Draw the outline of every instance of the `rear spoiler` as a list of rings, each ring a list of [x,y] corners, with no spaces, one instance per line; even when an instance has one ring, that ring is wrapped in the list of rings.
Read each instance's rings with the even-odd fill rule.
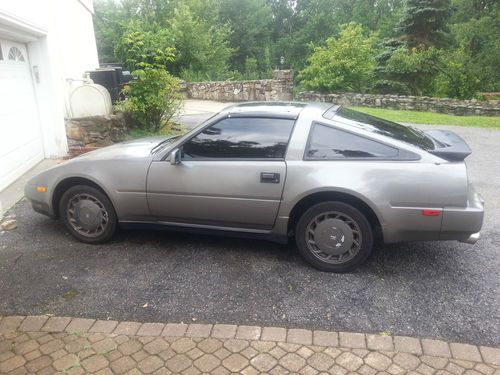
[[[425,132],[426,135],[433,139],[435,146],[435,150],[428,150],[428,152],[449,161],[463,161],[466,157],[472,153],[472,151],[466,142],[454,132],[442,130],[430,130]]]

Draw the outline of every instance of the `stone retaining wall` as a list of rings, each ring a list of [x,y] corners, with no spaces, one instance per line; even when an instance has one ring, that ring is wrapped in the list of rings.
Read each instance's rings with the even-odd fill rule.
[[[500,101],[494,100],[485,101],[471,100],[463,100],[443,98],[409,96],[345,93],[323,94],[312,92],[302,92],[298,94],[297,99],[301,101],[313,101],[328,102],[341,105],[350,106],[361,106],[402,110],[424,111],[444,113],[456,115],[475,115],[500,116]]]
[[[79,118],[66,119],[66,132],[68,140],[68,145],[70,149],[77,148],[90,148],[107,146],[117,142],[123,141],[127,139],[127,125],[123,114],[119,113],[118,114],[102,116],[94,116]]]
[[[273,70],[272,79],[241,81],[220,81],[208,82],[186,83],[185,88],[186,96],[191,99],[211,100],[220,101],[265,101],[288,100],[292,100],[293,76],[293,70]]]

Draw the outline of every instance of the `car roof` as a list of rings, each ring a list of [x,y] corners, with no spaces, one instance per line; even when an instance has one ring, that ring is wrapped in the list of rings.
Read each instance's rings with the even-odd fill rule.
[[[331,103],[317,103],[277,101],[273,101],[271,102],[246,102],[233,105],[224,109],[223,112],[230,116],[244,116],[267,117],[275,117],[295,119],[299,116],[300,112],[306,108],[312,107],[326,111],[333,107]]]

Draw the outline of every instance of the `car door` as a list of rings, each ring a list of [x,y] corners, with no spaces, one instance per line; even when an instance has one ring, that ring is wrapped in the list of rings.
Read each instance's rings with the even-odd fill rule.
[[[186,141],[179,148],[181,156],[179,164],[172,164],[167,160],[152,162],[147,179],[147,196],[151,214],[159,221],[239,228],[260,229],[267,230],[272,228],[279,208],[286,175],[285,153],[294,123],[294,119],[253,117],[227,117],[209,126]]]

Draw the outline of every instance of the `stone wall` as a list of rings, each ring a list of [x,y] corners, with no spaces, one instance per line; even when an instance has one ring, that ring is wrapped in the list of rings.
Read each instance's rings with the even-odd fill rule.
[[[84,148],[89,149],[106,146],[110,145],[114,143],[123,141],[127,139],[127,127],[124,115],[120,113],[114,115],[96,116],[66,119],[66,132],[70,151],[76,149]]]
[[[360,106],[407,110],[436,112],[457,115],[475,115],[500,116],[500,101],[494,100],[485,101],[471,100],[464,100],[441,98],[389,95],[381,95],[346,93],[324,94],[313,92],[302,92],[298,94],[297,99],[301,101],[314,101],[327,102],[347,106]]]
[[[211,100],[220,101],[263,101],[292,100],[293,74],[293,70],[275,70],[272,75],[272,79],[241,81],[222,81],[208,82],[186,83],[185,88],[186,96],[191,99]]]

